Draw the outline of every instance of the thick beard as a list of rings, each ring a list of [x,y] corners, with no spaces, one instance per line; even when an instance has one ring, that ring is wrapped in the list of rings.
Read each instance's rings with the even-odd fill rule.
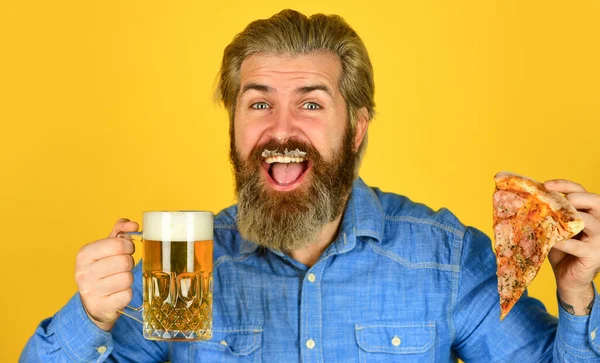
[[[230,157],[234,168],[238,201],[237,223],[240,234],[245,239],[266,247],[288,253],[294,250],[304,249],[316,241],[323,227],[341,215],[352,187],[357,156],[353,148],[354,132],[348,126],[341,147],[333,152],[331,161],[324,160],[315,148],[308,144],[293,139],[282,143],[272,140],[254,148],[246,161],[242,160],[236,148],[234,138],[231,138]],[[265,150],[278,150],[282,152],[286,149],[291,150],[297,149],[307,152],[307,157],[312,164],[311,175],[306,175],[305,185],[292,191],[282,192],[271,190],[260,178],[263,159],[261,154]]]

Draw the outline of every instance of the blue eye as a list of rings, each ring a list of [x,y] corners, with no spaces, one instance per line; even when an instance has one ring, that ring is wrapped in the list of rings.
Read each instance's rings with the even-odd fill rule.
[[[255,109],[262,110],[270,108],[270,106],[265,102],[258,102],[251,105],[251,108]]]
[[[307,102],[302,105],[302,108],[309,110],[314,110],[321,109],[321,106],[318,104],[314,102]]]

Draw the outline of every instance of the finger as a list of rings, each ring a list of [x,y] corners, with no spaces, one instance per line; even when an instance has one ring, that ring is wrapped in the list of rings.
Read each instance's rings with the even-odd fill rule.
[[[550,261],[551,266],[555,266],[567,256],[568,256],[568,254],[562,251],[555,248],[552,248],[549,252],[548,257],[549,263]]]
[[[547,189],[559,192],[566,194],[576,192],[586,192],[585,188],[581,185],[577,183],[568,180],[562,179],[556,179],[550,180],[545,182],[544,185]]]
[[[127,254],[130,255],[134,253],[135,249],[134,243],[130,240],[123,238],[107,238],[86,245],[82,248],[77,256],[77,262],[76,266],[79,267],[87,265],[107,257]]]
[[[574,193],[567,194],[566,197],[573,206],[577,209],[583,209],[595,212],[600,214],[600,195],[592,193],[572,192]]]
[[[112,311],[120,310],[127,306],[131,301],[133,293],[131,287],[126,289],[122,290],[109,295],[104,298],[107,306],[111,307]]]
[[[589,243],[584,242],[574,239],[569,239],[564,241],[556,243],[552,248],[567,254],[575,256],[579,258],[587,257],[595,252],[591,250],[593,250]]]
[[[124,272],[122,273],[116,274],[106,277],[102,279],[98,280],[97,287],[96,291],[99,296],[107,296],[123,290],[127,289],[131,287],[133,283],[133,276],[131,272]]]
[[[135,232],[139,230],[139,225],[138,223],[134,221],[130,221],[129,219],[121,218],[115,224],[113,228],[108,237],[115,237],[121,232]]]
[[[94,278],[101,279],[113,275],[124,272],[131,272],[134,266],[134,258],[130,255],[126,254],[124,255],[119,255],[107,257],[97,261],[93,263],[90,267],[91,273]]]
[[[600,234],[600,221],[590,214],[585,212],[579,212],[579,214],[584,223],[584,227],[583,232],[589,236],[592,237]]]

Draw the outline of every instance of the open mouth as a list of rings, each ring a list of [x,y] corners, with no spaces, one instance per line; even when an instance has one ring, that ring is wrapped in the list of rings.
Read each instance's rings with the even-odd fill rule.
[[[264,158],[263,165],[263,169],[266,173],[270,184],[280,190],[291,190],[301,183],[308,171],[311,167],[311,163],[307,160],[305,156],[289,156],[275,155]]]

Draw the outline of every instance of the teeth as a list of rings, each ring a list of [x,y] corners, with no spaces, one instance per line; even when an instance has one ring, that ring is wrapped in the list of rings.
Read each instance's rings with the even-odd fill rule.
[[[269,164],[276,163],[300,163],[305,161],[305,159],[301,157],[278,156],[273,156],[265,159],[265,162]]]
[[[300,149],[297,149],[290,151],[286,148],[283,154],[281,152],[268,150],[265,149],[262,154],[262,158],[266,158],[278,156],[287,156],[291,157],[302,158],[306,157],[307,153],[299,150]]]

